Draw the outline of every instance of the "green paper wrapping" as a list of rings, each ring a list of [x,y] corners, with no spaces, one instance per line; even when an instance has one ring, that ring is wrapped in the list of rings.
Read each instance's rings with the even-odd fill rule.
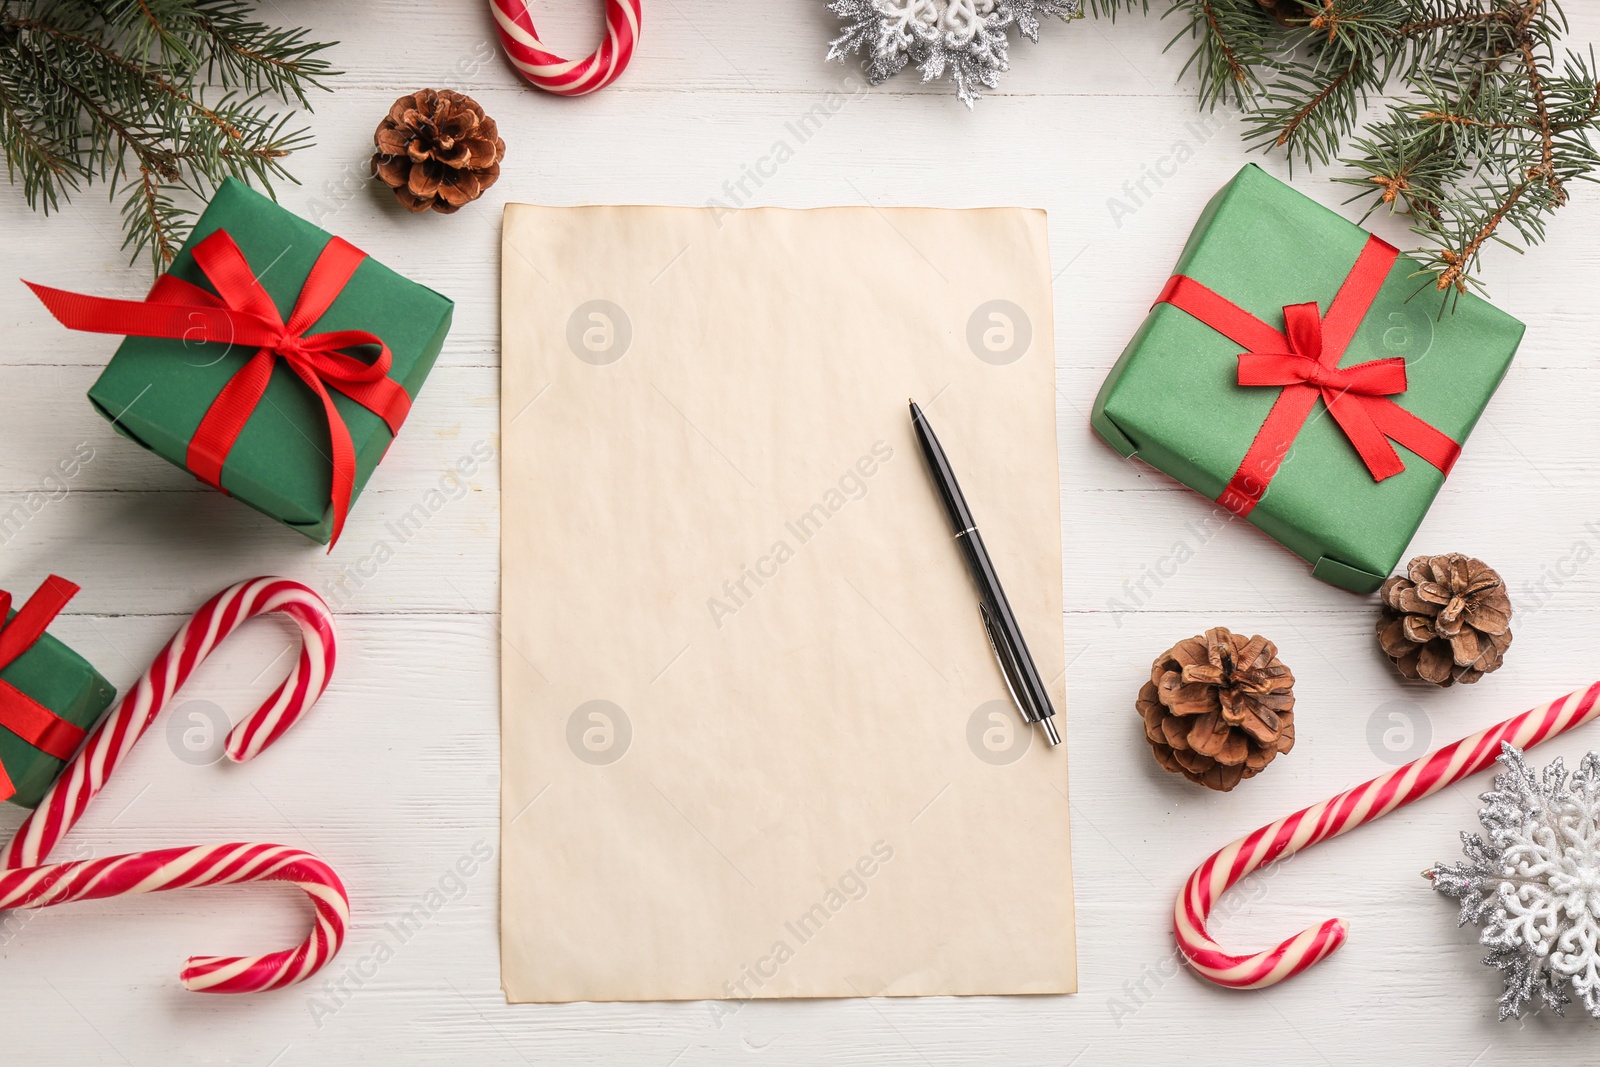
[[[329,541],[332,530],[330,444],[326,418],[319,400],[279,360],[265,394],[229,454],[220,483],[229,494],[322,544]],[[91,402],[122,434],[183,468],[189,443],[215,397],[255,350],[213,343],[126,337],[88,394]],[[368,256],[356,270],[337,299],[308,333],[362,328],[382,337],[393,354],[390,375],[414,401],[436,360],[450,326],[453,304],[449,299],[398,274]],[[230,178],[217,191],[170,270],[177,278],[210,289],[189,250],[216,230],[227,229],[286,320],[309,272],[331,235]],[[351,509],[393,438],[382,419],[336,391],[332,399],[350,432],[357,462]]]
[[[1281,390],[1237,385],[1238,344],[1177,307],[1157,303],[1120,357],[1099,391],[1090,420],[1095,431],[1124,456],[1136,456],[1212,500],[1224,493]],[[1394,445],[1406,470],[1377,483],[1319,398],[1248,521],[1314,565],[1313,576],[1355,592],[1373,592],[1394,569],[1441,486],[1444,475],[1404,446]],[[1249,164],[1207,205],[1172,273],[1191,277],[1276,328],[1282,329],[1286,305],[1316,301],[1324,315],[1368,239],[1368,232]],[[1406,359],[1407,390],[1389,398],[1463,445],[1507,370],[1524,332],[1523,324],[1472,294],[1461,295],[1453,310],[1440,315],[1434,288],[1414,260],[1400,256],[1338,364],[1341,368],[1393,356]]]
[[[88,731],[97,723],[115,697],[115,688],[78,653],[47,633],[0,672],[0,678],[62,718]],[[26,808],[35,808],[65,763],[39,750],[0,726],[0,761],[17,791],[10,802]]]

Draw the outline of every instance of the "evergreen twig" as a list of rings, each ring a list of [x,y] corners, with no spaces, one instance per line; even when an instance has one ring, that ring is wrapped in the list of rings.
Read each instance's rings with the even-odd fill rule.
[[[1542,241],[1550,214],[1568,201],[1570,183],[1600,179],[1595,137],[1600,128],[1600,85],[1593,56],[1557,58],[1556,47],[1569,26],[1557,0],[1169,0],[1165,14],[1188,18],[1187,26],[1167,47],[1187,38],[1195,42],[1183,73],[1196,72],[1202,105],[1232,102],[1245,113],[1246,139],[1256,148],[1285,150],[1291,161],[1313,166],[1341,162],[1358,173],[1336,179],[1357,187],[1356,197],[1407,215],[1425,246],[1416,255],[1442,292],[1463,292],[1477,281],[1481,253],[1492,241],[1520,250]],[[1149,0],[1090,0],[1090,8],[1101,17],[1149,9]],[[1388,111],[1375,117],[1366,110],[1374,97],[1386,97]]]
[[[309,40],[306,30],[279,28],[257,21],[247,0],[0,0],[0,139],[11,184],[20,184],[28,205],[51,213],[82,187],[101,181],[120,202],[125,242],[134,259],[146,254],[157,272],[171,262],[186,235],[192,211],[173,198],[177,190],[189,201],[204,199],[229,175],[270,188],[274,177],[294,181],[281,160],[311,140],[280,106],[287,102],[310,108],[308,93],[336,73],[320,54],[330,44]]]

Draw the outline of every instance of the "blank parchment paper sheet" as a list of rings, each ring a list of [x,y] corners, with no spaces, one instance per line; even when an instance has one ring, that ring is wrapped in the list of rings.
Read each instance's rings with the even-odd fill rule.
[[[950,455],[1044,678],[1065,721],[1063,610],[1050,273],[1045,214],[1035,210],[567,208],[508,205],[503,225],[502,981],[509,1002],[1064,993],[1076,990],[1066,753],[1020,723],[980,623],[976,595],[912,435],[906,398],[921,402]]]

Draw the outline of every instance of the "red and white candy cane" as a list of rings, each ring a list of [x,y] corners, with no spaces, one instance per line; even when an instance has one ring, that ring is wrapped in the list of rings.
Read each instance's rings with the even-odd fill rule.
[[[641,25],[641,0],[606,0],[606,33],[598,49],[583,60],[567,60],[546,51],[532,22],[527,0],[489,0],[500,40],[510,59],[527,80],[537,87],[558,95],[576,96],[596,91],[610,84],[626,69],[638,41]]]
[[[121,703],[95,730],[0,856],[0,909],[39,908],[79,900],[193,887],[267,881],[293,883],[307,894],[316,912],[315,929],[295,948],[255,957],[192,957],[182,972],[183,985],[193,991],[221,993],[257,992],[288,986],[312,976],[340,950],[349,924],[348,898],[338,875],[318,857],[284,845],[239,843],[143,852],[94,860],[48,864],[45,857],[80,818],[118,765],[204,659],[241,624],[258,615],[278,612],[296,621],[302,633],[302,648],[292,671],[272,695],[228,734],[225,752],[235,763],[249,760],[272,744],[314,704],[326,688],[336,661],[336,640],[330,610],[312,590],[288,579],[265,577],[238,583],[210,599],[173,637]]]
[[[1348,924],[1338,917],[1307,929],[1270,950],[1244,956],[1227,954],[1207,933],[1206,922],[1212,907],[1225,891],[1253,871],[1314,844],[1342,834],[1491,766],[1505,742],[1524,749],[1600,716],[1599,682],[1456,742],[1386,774],[1258,830],[1215,853],[1190,876],[1175,904],[1174,925],[1177,942],[1197,973],[1215,983],[1233,988],[1254,989],[1274,985],[1315,965],[1339,947],[1347,936]]]

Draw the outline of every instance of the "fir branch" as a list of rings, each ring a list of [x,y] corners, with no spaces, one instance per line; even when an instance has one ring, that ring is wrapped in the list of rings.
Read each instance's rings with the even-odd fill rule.
[[[141,169],[138,183],[131,188],[122,210],[126,233],[122,248],[133,247],[135,259],[141,250],[149,253],[157,272],[171,264],[182,244],[181,217],[188,213],[181,210],[164,194],[162,184],[147,170]]]
[[[1503,23],[1505,19],[1501,13],[1492,11],[1467,13],[1402,24],[1398,29],[1397,34],[1402,37],[1416,37],[1435,34],[1443,30],[1450,30],[1465,27],[1477,27],[1497,23]]]
[[[1554,136],[1546,101],[1544,86],[1538,63],[1530,41],[1525,38],[1520,42],[1520,51],[1533,100],[1538,132],[1540,139],[1541,159],[1536,175],[1551,183],[1553,189],[1559,190],[1558,180],[1555,172],[1554,151]]]
[[[1295,110],[1276,138],[1277,146],[1282,147],[1290,143],[1299,129],[1331,101],[1337,99],[1340,92],[1358,72],[1359,64],[1352,62],[1327,82],[1316,94]]]
[[[1427,111],[1418,116],[1422,121],[1469,126],[1491,130],[1528,129],[1527,124],[1519,122],[1497,122],[1440,112]]]
[[[1441,291],[1459,293],[1475,280],[1482,252],[1492,241],[1520,250],[1542,241],[1550,215],[1566,203],[1572,181],[1596,181],[1600,166],[1595,144],[1600,128],[1600,85],[1593,58],[1557,60],[1557,46],[1568,26],[1557,0],[1170,0],[1165,15],[1187,16],[1188,26],[1168,47],[1187,36],[1193,48],[1180,76],[1196,75],[1201,103],[1210,108],[1227,99],[1244,111],[1245,138],[1255,149],[1285,151],[1292,162],[1323,166],[1338,161],[1357,172],[1340,178],[1377,208],[1406,213],[1425,246],[1417,251]],[[1143,0],[1095,0],[1090,9],[1102,16],[1143,9]],[[1390,97],[1388,113],[1374,116],[1366,111],[1373,96]]]
[[[0,143],[5,144],[8,178],[13,185],[21,176],[26,200],[32,205],[42,203],[46,213],[58,207],[62,187],[76,188],[79,180],[88,176],[80,163],[72,157],[68,150],[44,132],[35,128],[14,90],[4,77],[0,77]]]
[[[1286,70],[1263,96],[1246,120],[1253,128],[1246,138],[1257,145],[1268,142],[1274,147],[1289,149],[1292,158],[1297,156],[1309,164],[1313,162],[1327,163],[1337,149],[1341,138],[1353,127],[1357,117],[1359,98],[1363,85],[1361,60],[1352,59],[1339,70],[1309,73],[1296,69]]]
[[[1240,53],[1238,46],[1233,43],[1223,24],[1217,0],[1200,0],[1199,11],[1203,17],[1204,35],[1202,49],[1210,49],[1213,55],[1209,65],[1222,76],[1216,80],[1239,86],[1249,81],[1251,65]]]
[[[1484,244],[1495,236],[1500,226],[1521,201],[1532,181],[1515,185],[1495,207],[1488,217],[1459,249],[1446,248],[1439,251],[1438,256],[1446,264],[1446,268],[1438,273],[1437,288],[1443,291],[1453,286],[1464,292],[1465,283],[1463,277],[1472,267]]]
[[[235,82],[250,90],[267,90],[285,98],[292,97],[309,109],[308,88],[326,89],[323,79],[338,73],[316,54],[332,45],[308,40],[304,29],[281,30],[245,18],[248,8],[241,2],[202,4],[195,26],[204,39],[208,76]]]
[[[1180,73],[1180,79],[1192,68],[1198,72],[1202,104],[1211,107],[1230,101],[1243,108],[1251,93],[1261,90],[1256,68],[1268,65],[1268,57],[1262,42],[1244,29],[1262,12],[1258,0],[1190,0],[1187,4],[1173,3],[1166,14],[1170,15],[1186,6],[1190,9],[1190,22],[1167,45],[1168,49],[1187,36],[1198,41]]]
[[[0,145],[6,154],[8,177],[31,206],[55,211],[82,184],[104,182],[114,197],[121,193],[125,245],[135,258],[146,253],[157,271],[169,263],[184,240],[192,211],[172,198],[177,188],[190,200],[204,198],[229,176],[271,187],[274,178],[293,180],[282,160],[311,141],[281,103],[309,104],[309,92],[335,73],[320,53],[330,45],[310,40],[305,29],[282,29],[258,21],[246,0],[0,0]]]
[[[87,50],[106,63],[116,67],[142,82],[149,93],[163,95],[190,110],[193,114],[229,131],[235,137],[241,136],[238,131],[229,126],[213,111],[202,104],[197,97],[182,89],[160,74],[159,70],[126,58],[112,49],[81,34],[72,33],[35,19],[21,19],[13,23],[17,28],[42,33]]]
[[[127,153],[133,154],[141,168],[158,169],[167,179],[176,179],[178,173],[162,160],[159,144],[160,136],[147,118],[136,116],[127,119],[110,104],[91,82],[80,82],[65,75],[60,67],[51,63],[45,55],[19,45],[17,58],[32,67],[48,92],[51,88],[78,103],[92,125],[87,137],[90,147],[86,157],[89,167],[103,178],[120,172]],[[113,152],[111,146],[113,139],[121,145],[121,151]]]

